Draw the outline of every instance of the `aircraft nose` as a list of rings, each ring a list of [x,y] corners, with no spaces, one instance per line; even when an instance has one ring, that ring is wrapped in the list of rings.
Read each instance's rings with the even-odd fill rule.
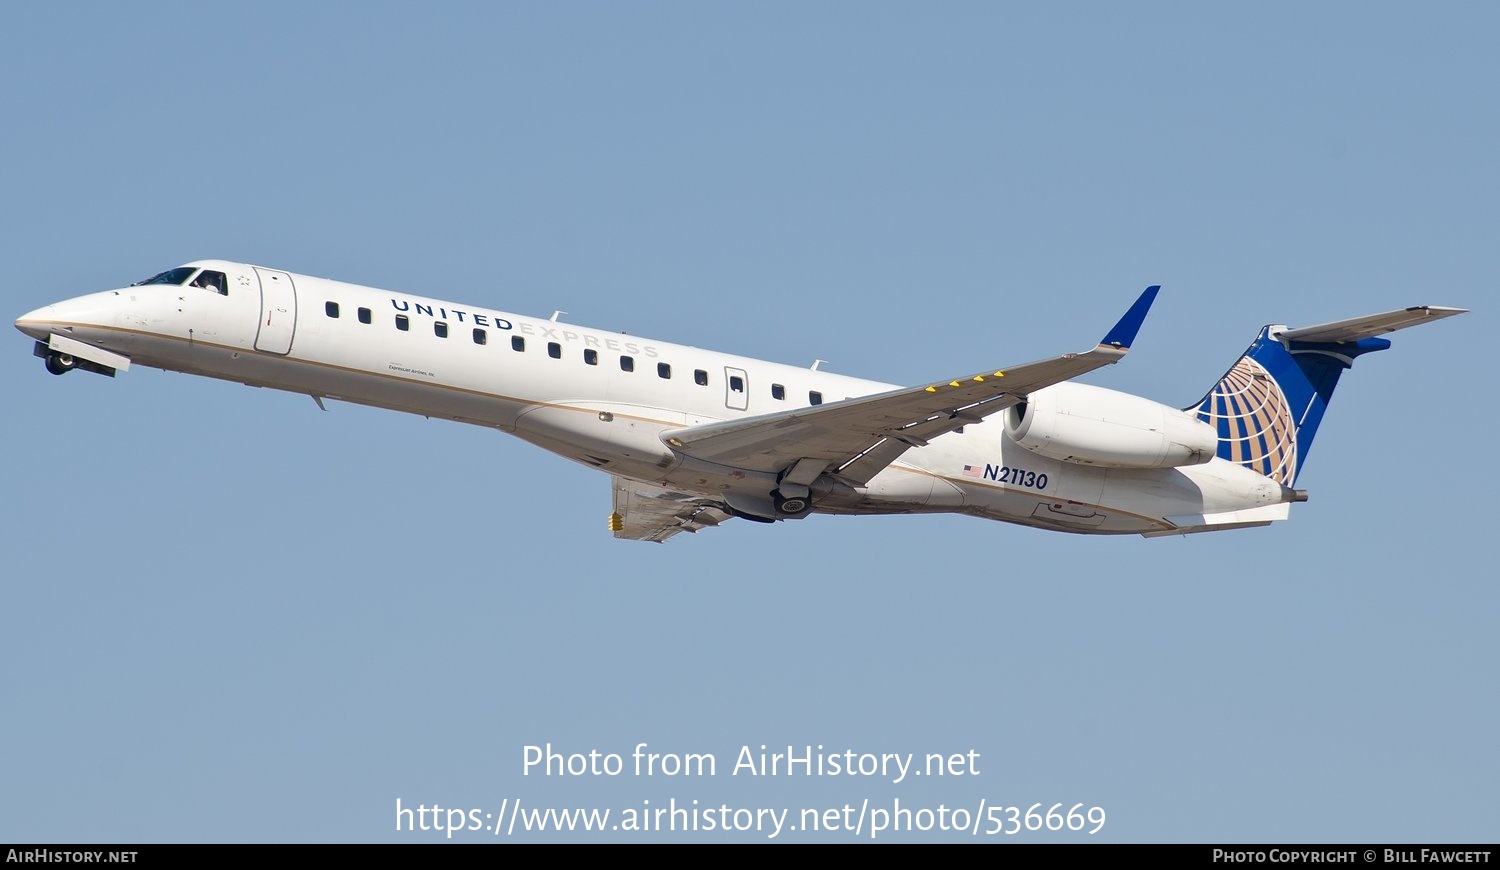
[[[50,332],[50,328],[46,324],[56,321],[54,306],[48,305],[23,315],[15,321],[16,328],[26,334],[39,340],[45,340]]]

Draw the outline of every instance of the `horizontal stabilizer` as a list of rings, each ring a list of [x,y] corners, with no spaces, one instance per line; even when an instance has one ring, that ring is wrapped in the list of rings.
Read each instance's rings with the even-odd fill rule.
[[[1423,323],[1463,313],[1468,309],[1434,306],[1416,306],[1408,308],[1307,327],[1282,331],[1276,336],[1284,340],[1304,342],[1353,342]]]

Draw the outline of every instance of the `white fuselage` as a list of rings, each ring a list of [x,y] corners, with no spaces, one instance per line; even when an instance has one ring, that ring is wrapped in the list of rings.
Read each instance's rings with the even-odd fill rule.
[[[496,428],[611,474],[709,496],[735,492],[762,494],[775,486],[774,476],[701,462],[670,449],[660,437],[664,431],[739,417],[768,414],[892,390],[892,385],[446,301],[223,261],[192,263],[227,275],[227,293],[176,284],[134,286],[71,299],[31,312],[16,325],[45,343],[50,335],[63,335],[129,358],[133,363]],[[1206,525],[1257,524],[1286,517],[1285,495],[1278,483],[1220,458],[1184,468],[1130,469],[1097,467],[1040,456],[1010,440],[994,417],[912,448],[863,487],[824,492],[815,501],[819,513],[957,512],[1052,529],[1088,533],[1160,533]],[[1065,382],[1048,391],[1099,390]]]

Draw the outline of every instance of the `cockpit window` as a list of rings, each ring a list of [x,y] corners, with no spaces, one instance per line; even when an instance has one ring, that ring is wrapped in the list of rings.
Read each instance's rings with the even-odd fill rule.
[[[179,267],[158,274],[147,279],[138,282],[132,286],[155,285],[181,285],[196,271],[196,267]]]
[[[222,295],[227,295],[227,287],[226,276],[221,272],[210,270],[204,270],[191,282],[191,286],[207,289]]]

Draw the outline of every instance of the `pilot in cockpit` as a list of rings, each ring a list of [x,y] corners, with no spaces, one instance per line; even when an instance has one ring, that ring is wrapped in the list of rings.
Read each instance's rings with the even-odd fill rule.
[[[204,270],[191,282],[193,286],[207,289],[220,294],[224,294],[223,277],[222,273],[209,270]]]

